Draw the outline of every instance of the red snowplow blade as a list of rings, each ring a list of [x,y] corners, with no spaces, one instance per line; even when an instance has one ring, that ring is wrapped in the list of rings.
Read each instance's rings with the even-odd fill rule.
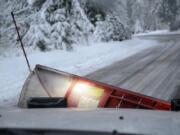
[[[19,101],[19,107],[23,107],[23,108],[27,107],[27,100],[32,97],[65,97],[67,100],[67,107],[88,108],[132,108],[160,110],[171,110],[171,105],[169,102],[151,97],[147,96],[137,93],[124,89],[116,87],[95,81],[87,79],[86,78],[71,74],[56,70],[45,66],[37,65],[34,71],[30,74],[23,87]]]

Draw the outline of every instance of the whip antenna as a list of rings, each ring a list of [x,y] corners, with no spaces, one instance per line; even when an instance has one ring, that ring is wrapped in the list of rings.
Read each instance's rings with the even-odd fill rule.
[[[11,11],[11,16],[12,16],[15,27],[17,32],[18,36],[21,46],[21,47],[23,51],[23,53],[25,57],[29,71],[31,72],[32,71],[30,65],[30,64],[27,57],[24,47],[22,40],[20,36],[20,34],[18,30],[18,29],[14,15],[13,11],[12,13]]]

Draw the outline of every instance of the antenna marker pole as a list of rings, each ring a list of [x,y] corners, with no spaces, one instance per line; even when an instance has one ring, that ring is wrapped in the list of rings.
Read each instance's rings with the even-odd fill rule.
[[[30,64],[27,57],[24,47],[22,40],[20,36],[20,34],[18,30],[18,29],[14,15],[13,11],[12,13],[11,11],[11,16],[12,16],[15,27],[18,35],[19,40],[21,44],[21,47],[23,51],[23,53],[25,57],[28,67],[29,71],[31,72],[32,71],[30,65]]]

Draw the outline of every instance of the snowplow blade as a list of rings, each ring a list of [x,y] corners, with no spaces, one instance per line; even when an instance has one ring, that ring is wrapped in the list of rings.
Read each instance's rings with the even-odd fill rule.
[[[151,97],[120,88],[109,85],[95,81],[87,79],[86,78],[71,74],[54,69],[40,65],[37,65],[33,72],[31,72],[29,76],[25,82],[21,93],[19,101],[18,106],[22,108],[27,108],[27,102],[30,98],[37,97],[43,97],[55,98],[58,97],[67,99],[67,107],[84,108],[133,108],[159,110],[171,110],[171,105],[169,102]]]

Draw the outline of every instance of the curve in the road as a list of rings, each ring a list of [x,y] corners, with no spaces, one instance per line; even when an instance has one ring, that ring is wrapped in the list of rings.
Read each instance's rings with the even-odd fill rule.
[[[166,100],[170,100],[171,98],[176,97],[176,99],[179,92],[179,88],[180,82],[180,41],[178,36],[176,35],[172,39],[172,34],[170,37],[166,36],[149,36],[155,38],[153,39],[158,40],[162,43],[156,47],[151,48],[143,51],[128,58],[121,61],[115,63],[109,66],[94,72],[86,76],[87,78],[106,83],[116,86],[121,87],[148,95]]]

